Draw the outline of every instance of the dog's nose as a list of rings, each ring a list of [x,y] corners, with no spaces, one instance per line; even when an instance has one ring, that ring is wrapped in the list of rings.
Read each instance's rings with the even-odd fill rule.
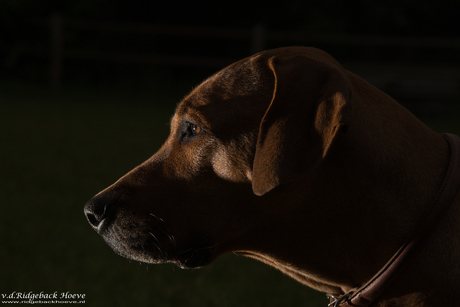
[[[86,217],[91,226],[97,231],[99,232],[105,219],[107,216],[108,202],[105,197],[97,196],[91,199],[85,204],[84,211]]]

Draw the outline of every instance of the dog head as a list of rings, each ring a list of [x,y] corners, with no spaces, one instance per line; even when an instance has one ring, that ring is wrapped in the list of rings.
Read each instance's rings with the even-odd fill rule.
[[[90,224],[117,253],[129,258],[149,263],[172,262],[184,268],[199,267],[209,263],[222,253],[243,250],[269,249],[271,228],[276,228],[278,233],[289,224],[288,213],[281,212],[302,203],[301,194],[306,192],[298,184],[310,177],[326,157],[337,136],[345,131],[349,121],[348,85],[340,67],[329,55],[312,48],[284,48],[260,53],[229,66],[203,82],[180,103],[171,121],[170,135],[157,153],[90,200],[85,207],[85,214]],[[284,209],[280,207],[287,198],[292,200]],[[291,194],[295,187],[297,196],[293,200]]]

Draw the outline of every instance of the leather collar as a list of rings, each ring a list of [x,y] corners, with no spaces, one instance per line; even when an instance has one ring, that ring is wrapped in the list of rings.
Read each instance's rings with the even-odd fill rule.
[[[328,295],[330,302],[329,306],[334,307],[366,307],[373,303],[398,276],[404,268],[404,265],[410,255],[420,249],[424,242],[446,213],[456,197],[460,197],[460,137],[447,133],[443,134],[450,146],[450,163],[446,175],[432,207],[419,224],[412,236],[394,255],[377,274],[372,277],[367,283],[360,288],[354,289],[339,297]]]

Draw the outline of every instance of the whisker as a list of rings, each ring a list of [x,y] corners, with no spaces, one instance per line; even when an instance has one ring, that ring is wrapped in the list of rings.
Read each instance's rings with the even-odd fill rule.
[[[211,249],[215,248],[218,244],[217,243],[211,246],[204,247],[198,248],[195,250],[200,250]]]
[[[158,230],[162,232],[163,234],[167,236],[170,241],[173,245],[175,248],[176,246],[176,241],[174,236],[170,234],[168,229],[163,229],[159,228]],[[161,218],[152,213],[149,213],[149,215],[156,219],[158,221],[162,223],[164,227],[162,228],[166,228],[166,224],[164,220]],[[159,241],[157,237],[150,232],[149,233],[159,244]]]
[[[152,242],[151,243],[161,252],[159,253],[163,253],[163,251],[161,249],[156,243]],[[159,242],[155,235],[152,234],[154,233],[149,232],[150,235],[159,243]]]
[[[174,237],[167,232],[161,229],[159,230],[164,233],[169,239],[173,244],[175,244],[175,240]]]
[[[163,252],[160,247],[156,244],[152,242],[153,245],[158,249],[160,253],[164,253]]]
[[[159,244],[159,241],[155,235],[153,233],[149,232],[149,233]]]
[[[158,217],[155,215],[151,213],[148,214],[153,217],[164,224],[165,224],[164,220],[163,219]]]

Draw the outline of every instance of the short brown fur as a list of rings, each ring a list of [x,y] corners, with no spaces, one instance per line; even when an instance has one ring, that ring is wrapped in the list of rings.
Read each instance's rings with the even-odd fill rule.
[[[293,47],[266,51],[231,65],[202,83],[180,103],[171,124],[171,134],[157,153],[91,200],[84,209],[90,222],[119,255],[150,263],[173,262],[182,267],[199,267],[207,264],[223,253],[234,252],[255,258],[275,267],[308,286],[327,293],[340,294],[363,284],[377,272],[409,236],[431,204],[443,179],[449,159],[448,145],[442,137],[431,130],[390,97],[343,68],[331,56],[315,48]],[[449,306],[457,301],[460,290],[460,205],[457,201],[420,253],[411,259],[402,275],[384,293],[375,306]],[[200,126],[200,134],[190,135],[191,124]]]

